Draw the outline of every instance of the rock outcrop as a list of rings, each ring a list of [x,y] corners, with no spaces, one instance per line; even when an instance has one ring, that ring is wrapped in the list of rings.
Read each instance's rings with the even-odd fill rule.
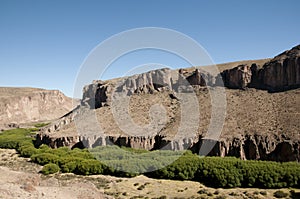
[[[273,135],[244,135],[246,136],[241,136],[230,139],[214,141],[205,139],[201,140],[198,147],[201,148],[201,146],[208,142],[215,142],[213,149],[209,153],[203,155],[224,157],[227,156],[232,156],[246,160],[267,160],[284,162],[289,161],[300,161],[300,140],[294,141]]]
[[[272,91],[272,92],[288,90],[289,89],[300,88],[300,44],[290,50],[286,51],[281,54],[277,56],[269,62],[264,65],[262,69],[258,71],[258,78],[261,83],[262,88]]]
[[[224,86],[229,87],[227,88],[244,89],[247,87],[248,87],[251,82],[251,80],[254,81],[256,81],[251,79],[252,75],[252,72],[250,66],[246,65],[240,65],[236,67],[235,68],[223,71],[221,74],[222,77],[224,82]]]
[[[247,65],[241,65],[234,68],[225,70],[221,73],[225,86],[229,88],[233,88],[244,89],[248,87],[267,90],[271,92],[283,91],[300,87],[300,44],[290,50],[286,51],[275,57],[260,68],[254,63],[251,66]]]
[[[61,117],[68,112],[73,109],[72,103],[72,99],[65,96],[64,94],[57,90],[48,90],[33,88],[23,88],[1,87],[0,90],[0,124],[3,126],[10,126],[15,127],[22,123],[45,121],[53,120]]]
[[[183,87],[187,91],[189,86],[199,86],[203,87],[210,86],[218,86],[223,85],[228,88],[239,89],[254,88],[267,90],[272,92],[277,91],[283,91],[300,87],[300,45],[277,56],[265,64],[261,67],[254,63],[252,65],[242,64],[230,69],[226,69],[216,76],[213,75],[203,70],[196,68],[191,74],[181,69],[178,71],[172,71],[166,68],[155,70],[140,74],[118,79],[113,81],[106,81],[96,80],[91,84],[84,87],[83,94],[82,105],[95,109],[109,105],[111,101],[112,92],[121,92],[124,94],[129,95],[141,93],[149,93],[151,94],[165,90],[174,90],[178,91],[178,87]],[[223,84],[219,83],[223,80]]]
[[[162,149],[178,150],[189,149],[195,152],[216,156],[233,156],[245,159],[285,161],[300,161],[300,153],[299,132],[300,128],[298,118],[299,108],[300,66],[300,45],[281,54],[261,66],[255,63],[239,64],[236,68],[227,69],[216,75],[212,75],[200,69],[182,69],[178,70],[162,69],[128,77],[105,81],[98,80],[84,87],[81,106],[59,120],[44,128],[37,137],[37,146],[43,143],[55,148],[61,146],[78,147],[93,147],[101,145],[114,145],[151,150]],[[158,103],[163,104],[167,113],[165,127],[155,134],[150,136],[142,135],[129,135],[123,132],[112,114],[112,100],[117,92],[130,98],[135,108],[119,107],[125,113],[131,113],[132,119],[141,126],[151,123],[151,118],[146,114],[153,104]],[[195,92],[200,104],[200,120],[199,128],[194,137],[186,135],[177,139],[173,139],[181,120],[180,99],[177,95],[182,89],[189,92]],[[225,87],[230,88],[226,89],[227,101],[227,113],[220,140],[210,140],[205,137],[211,117],[211,99],[207,87],[217,90],[223,87],[222,79]],[[97,117],[98,121],[94,123],[86,123],[83,129],[94,134],[90,135],[77,135],[74,120],[85,112],[90,112]],[[202,150],[213,144],[215,146],[209,151]],[[97,125],[101,126],[101,132],[97,132]],[[268,93],[277,91],[287,91],[283,93]]]
[[[99,80],[96,80],[92,82],[94,83],[88,85],[83,88],[83,96],[81,101],[81,105],[92,109],[96,109],[104,106],[109,105],[111,93],[112,93],[113,86],[110,83]]]
[[[164,69],[155,70],[125,78],[118,83],[116,90],[118,92],[125,92],[127,95],[131,95],[135,93],[151,93],[151,94],[157,91],[162,91],[162,89],[167,89],[171,90],[172,88],[173,81],[172,77],[171,70],[167,68],[162,68]]]
[[[140,137],[126,136],[110,136],[98,137],[90,136],[92,137],[78,136],[66,136],[54,138],[48,135],[40,135],[37,136],[36,145],[46,144],[53,148],[68,146],[72,148],[78,147],[79,148],[92,148],[98,146],[102,146],[113,145],[129,147],[137,149],[156,150],[162,149],[167,150],[184,150],[189,149],[200,155],[217,156],[223,157],[228,156],[232,156],[246,160],[267,160],[284,162],[289,161],[300,161],[300,140],[294,141],[271,135],[245,135],[228,139],[214,140],[200,138],[196,139],[169,140],[162,136],[148,137],[138,136]],[[205,150],[210,146],[213,146],[210,151]]]

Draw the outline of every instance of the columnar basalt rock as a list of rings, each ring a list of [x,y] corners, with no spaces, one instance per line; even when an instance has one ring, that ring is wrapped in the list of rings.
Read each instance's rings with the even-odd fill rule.
[[[259,79],[262,83],[261,87],[273,91],[282,91],[286,90],[300,87],[300,44],[290,50],[283,53],[277,56],[269,62],[265,64],[259,72]]]
[[[273,92],[300,88],[300,45],[277,56],[262,66],[254,63],[240,64],[234,68],[228,69],[215,76],[199,69],[183,69],[171,71],[170,69],[161,69],[137,75],[106,81],[95,81],[91,84],[84,87],[81,105],[76,110],[50,125],[44,128],[37,138],[38,143],[45,143],[52,147],[68,146],[73,147],[81,146],[89,148],[108,145],[115,145],[150,150],[162,149],[177,150],[190,149],[196,153],[207,145],[214,144],[213,150],[205,151],[208,156],[234,156],[243,159],[286,161],[300,161],[299,153],[300,149],[299,137],[294,135],[300,132],[292,114],[298,114],[290,104],[288,112],[284,111],[280,101],[284,100],[286,96],[278,96],[275,101],[270,100],[276,94],[263,91],[261,89]],[[197,133],[198,139],[185,137],[174,140],[167,135],[159,132],[155,135],[149,136],[133,136],[121,133],[117,127],[111,128],[106,126],[117,125],[109,120],[111,124],[106,125],[105,134],[90,136],[76,135],[63,135],[64,128],[74,122],[74,118],[80,115],[86,110],[99,112],[106,117],[109,113],[114,92],[122,93],[127,96],[161,96],[162,93],[167,92],[170,101],[169,106],[173,111],[170,121],[165,128],[170,128],[171,125],[180,123],[180,116],[175,117],[178,107],[173,104],[181,103],[175,92],[182,90],[189,91],[187,87],[205,96],[199,97],[199,102],[210,110],[205,100],[210,100],[200,88],[205,86],[214,87],[218,89],[222,86],[229,88],[241,89],[246,91],[225,89],[229,93],[227,101],[232,106],[228,113],[226,135],[221,135],[221,140],[211,140],[202,138],[206,131],[204,123]],[[257,121],[249,121],[249,116],[256,119],[256,111],[262,112],[268,107],[269,120],[257,117]],[[297,105],[297,90],[289,94],[295,99],[292,104]],[[280,125],[280,121],[292,120],[291,125]],[[246,110],[243,108],[248,101],[255,101]],[[200,112],[206,116],[203,120],[209,122],[209,113]],[[288,119],[284,118],[278,119],[278,114],[286,114]],[[259,134],[260,129],[256,127],[261,125],[265,129]],[[61,136],[51,134],[62,131]],[[139,106],[143,106],[143,102],[138,102]],[[252,94],[256,94],[256,98],[252,98]]]
[[[113,85],[107,82],[105,82],[100,80],[96,80],[92,82],[94,83],[88,85],[83,88],[83,96],[82,98],[81,105],[92,109],[96,109],[110,104],[110,97],[113,87]]]
[[[260,135],[247,135],[243,136],[237,137],[230,139],[223,139],[216,141],[212,140],[202,139],[199,141],[197,149],[202,149],[200,148],[209,142],[216,144],[209,153],[202,155],[226,157],[227,156],[232,156],[246,160],[266,160],[286,162],[287,161],[300,161],[300,140],[293,141],[280,138],[275,136],[269,135],[264,136]]]
[[[171,70],[166,68],[161,69],[155,70],[140,74],[131,76],[124,79],[117,83],[117,86],[116,91],[119,92],[124,92],[128,95],[130,95],[136,93],[153,93],[157,91],[160,91],[165,89],[172,90],[172,81]]]
[[[97,146],[101,146],[114,145],[135,148],[135,149],[156,150],[160,149],[167,150],[184,150],[189,149],[200,155],[217,156],[223,157],[228,156],[232,156],[246,160],[268,160],[285,162],[286,161],[300,161],[300,141],[293,141],[275,137],[277,136],[248,135],[237,137],[230,139],[222,139],[217,141],[200,138],[198,141],[194,139],[190,138],[179,140],[167,140],[164,136],[146,137],[141,136],[137,137],[131,136],[110,136],[96,137],[74,136],[51,137],[51,135],[45,134],[38,134],[36,141],[36,145],[46,144],[53,148],[56,148],[66,146],[73,148],[77,146],[82,146],[86,148],[93,148]],[[213,148],[209,151],[205,151],[205,147],[209,146],[212,143]]]
[[[204,86],[214,86],[218,85],[216,81],[218,80],[216,80],[218,77],[212,74],[207,71],[196,68],[194,72],[190,75],[186,77],[186,81],[191,85]]]
[[[252,72],[249,65],[240,65],[232,69],[226,70],[221,73],[222,77],[223,77],[224,85],[229,88],[241,89],[245,89],[251,82]]]
[[[300,87],[300,44],[290,50],[286,51],[275,57],[260,68],[254,63],[250,66],[246,65],[241,65],[231,69],[225,70],[221,73],[225,86],[229,88],[234,88],[243,89],[249,87],[260,89],[264,89],[270,91],[270,92],[283,91]]]

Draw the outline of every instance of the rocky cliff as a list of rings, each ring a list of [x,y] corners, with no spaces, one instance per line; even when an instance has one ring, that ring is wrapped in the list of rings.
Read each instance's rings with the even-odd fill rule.
[[[300,44],[290,50],[284,52],[277,56],[269,62],[264,65],[262,69],[258,71],[258,79],[261,83],[262,87],[271,91],[283,91],[288,89],[299,88],[300,86]]]
[[[284,52],[275,57],[261,67],[254,63],[250,66],[251,65],[241,65],[234,68],[225,70],[221,73],[225,86],[229,88],[243,88],[250,87],[260,89],[264,89],[273,92],[283,91],[300,87],[300,44],[290,50]]]
[[[298,119],[300,103],[299,86],[300,68],[299,59],[300,45],[279,55],[265,63],[251,62],[240,63],[234,68],[227,68],[215,76],[200,68],[181,69],[173,71],[169,69],[162,69],[124,78],[106,81],[97,80],[85,87],[81,106],[76,109],[65,117],[44,128],[37,137],[37,145],[45,143],[53,147],[67,146],[72,147],[94,147],[100,145],[116,144],[117,145],[150,150],[161,149],[181,150],[189,148],[195,152],[219,156],[235,156],[244,159],[257,159],[283,161],[300,160],[299,132],[300,128]],[[226,87],[227,113],[221,135],[218,140],[210,140],[205,137],[208,130],[212,112],[210,89],[221,90],[223,85]],[[186,135],[179,138],[175,136],[180,127],[182,115],[181,109],[182,103],[178,93],[183,92],[194,92],[197,97],[199,104],[200,118],[198,130],[192,133],[186,130]],[[166,114],[165,121],[159,120],[163,127],[153,134],[135,134],[131,132],[124,132],[116,117],[130,117],[134,124],[144,127],[150,124],[154,120],[150,110],[157,104],[163,105]],[[123,110],[121,115],[114,113],[112,102],[116,97],[116,93],[122,93],[124,98],[129,96],[128,107],[117,107]],[[96,120],[92,122],[86,114],[97,116]],[[205,151],[210,144],[215,144],[212,150]],[[78,127],[84,129],[84,133],[77,134]],[[82,122],[79,126],[74,122],[76,118]],[[187,107],[191,111],[197,107]]]
[[[72,103],[72,99],[65,96],[64,94],[57,90],[48,90],[33,88],[23,88],[1,87],[0,90],[0,123],[3,128],[9,127],[13,124],[17,125],[23,123],[54,120],[61,117],[68,112],[73,109]]]

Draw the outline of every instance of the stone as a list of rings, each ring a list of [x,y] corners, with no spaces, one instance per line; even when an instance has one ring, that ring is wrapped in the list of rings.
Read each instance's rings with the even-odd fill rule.
[[[266,89],[273,92],[286,90],[300,87],[300,44],[290,50],[284,52],[276,57],[264,65],[262,69],[259,71],[258,78],[261,83],[262,83],[261,88]]]
[[[172,90],[172,85],[171,70],[166,68],[161,69],[155,70],[140,74],[127,77],[120,81],[117,85],[116,91],[119,92],[123,92],[127,94],[128,95],[130,95],[134,93],[153,93],[157,91],[166,90]]]
[[[240,65],[236,67],[228,70],[224,70],[221,74],[223,79],[224,85],[229,88],[238,89],[245,89],[251,82],[252,72],[249,65]]]

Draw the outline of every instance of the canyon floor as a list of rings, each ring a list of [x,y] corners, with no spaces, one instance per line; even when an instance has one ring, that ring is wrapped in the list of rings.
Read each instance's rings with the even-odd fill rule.
[[[83,199],[96,198],[181,198],[213,198],[217,199],[226,198],[275,198],[274,194],[278,189],[234,188],[236,189],[217,189],[207,187],[197,182],[187,181],[160,180],[148,178],[142,175],[132,178],[122,178],[102,175],[86,176],[80,176],[72,174],[57,174],[46,176],[39,173],[42,167],[30,162],[29,159],[19,157],[15,150],[4,149],[0,149],[0,198],[6,199],[15,198],[79,198]],[[286,198],[295,198],[299,197],[300,189],[281,189],[279,190],[287,194]]]

